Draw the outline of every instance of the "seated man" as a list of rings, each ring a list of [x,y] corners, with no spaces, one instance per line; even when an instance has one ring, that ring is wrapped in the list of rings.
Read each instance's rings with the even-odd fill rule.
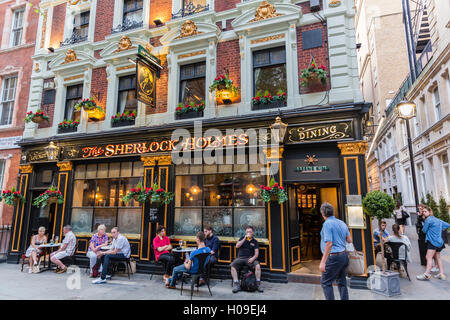
[[[382,231],[380,232],[379,228],[377,228],[375,229],[373,234],[375,251],[375,255],[379,252],[381,251],[380,239],[379,236],[381,232],[382,234],[383,242],[386,242],[389,236],[389,234],[386,230],[386,227],[387,225],[385,221],[382,221],[381,224],[381,229]]]
[[[210,266],[214,265],[217,261],[218,257],[218,251],[220,243],[220,241],[218,237],[213,234],[213,229],[211,226],[207,226],[204,228],[205,240],[205,245],[211,249],[209,261]],[[200,278],[199,283],[200,286],[204,284],[204,282],[203,278]]]
[[[163,276],[164,279],[168,279],[170,274],[172,273],[172,270],[175,263],[175,259],[173,255],[168,251],[172,249],[169,238],[165,234],[165,226],[160,225],[156,231],[157,235],[153,240],[153,246],[155,257],[155,261],[160,261],[164,263],[165,267],[165,273]]]
[[[254,237],[254,229],[251,225],[246,228],[246,236],[239,239],[239,240],[236,244],[236,248],[239,249],[238,253],[238,257],[232,262],[231,267],[231,272],[234,284],[232,292],[236,293],[241,290],[241,289],[238,277],[238,272],[242,266],[247,265],[247,266],[255,269],[255,275],[257,282],[257,288],[258,292],[263,292],[260,281],[261,275],[261,268],[259,263],[257,259],[259,255],[259,246],[257,241]]]
[[[111,229],[111,234],[113,238],[111,249],[100,253],[101,256],[102,268],[101,276],[95,280],[92,281],[93,284],[97,284],[106,283],[106,279],[111,279],[110,270],[110,259],[122,261],[126,261],[130,256],[131,252],[130,245],[126,237],[120,234],[118,226]]]
[[[56,272],[60,274],[66,272],[68,268],[60,261],[64,258],[73,256],[75,252],[76,242],[76,238],[72,231],[71,225],[67,225],[63,227],[64,239],[60,248],[56,251],[51,254],[50,258],[51,262],[55,263],[57,266]]]
[[[204,233],[200,231],[196,236],[196,241],[198,249],[192,251],[189,257],[185,260],[184,264],[177,266],[173,269],[172,277],[168,279],[165,279],[166,286],[171,289],[175,289],[177,280],[181,279],[183,272],[188,272],[192,274],[196,274],[199,269],[199,263],[198,258],[196,258],[197,255],[203,253],[210,253],[211,249],[205,246],[205,237]],[[209,255],[205,262],[206,266],[210,257]]]

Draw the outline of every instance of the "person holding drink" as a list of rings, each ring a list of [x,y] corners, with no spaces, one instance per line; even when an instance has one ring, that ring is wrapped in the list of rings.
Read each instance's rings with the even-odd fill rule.
[[[165,235],[165,227],[161,225],[157,229],[157,234],[153,241],[153,248],[155,257],[155,261],[161,261],[165,266],[165,273],[163,276],[164,280],[166,280],[171,276],[169,276],[172,272],[173,267],[175,263],[175,259],[173,255],[168,251],[173,249],[170,243],[170,239]],[[180,241],[180,248],[182,245],[182,241]]]
[[[259,255],[259,246],[258,242],[254,237],[254,228],[251,226],[246,226],[246,233],[245,237],[241,237],[236,244],[236,248],[239,249],[238,253],[238,257],[232,262],[231,267],[231,273],[233,280],[234,285],[232,291],[234,294],[241,290],[238,277],[238,273],[241,268],[245,265],[251,268],[255,269],[255,275],[257,284],[257,288],[258,292],[263,292],[263,289],[261,287],[261,268],[258,260],[257,259]]]

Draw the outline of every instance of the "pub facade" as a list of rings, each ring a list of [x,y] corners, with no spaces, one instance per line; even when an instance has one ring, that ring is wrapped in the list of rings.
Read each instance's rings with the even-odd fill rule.
[[[210,224],[221,241],[218,263],[212,272],[219,277],[229,277],[229,265],[236,256],[235,242],[244,234],[245,225],[253,225],[260,245],[260,261],[263,268],[263,280],[286,282],[289,274],[320,258],[320,204],[327,201],[335,207],[337,216],[350,224],[356,249],[365,253],[366,270],[374,261],[371,220],[361,213],[362,225],[358,224],[348,208],[360,206],[360,199],[367,191],[365,152],[367,145],[363,137],[363,121],[370,105],[362,101],[358,80],[353,27],[353,10],[350,1],[324,1],[313,7],[313,1],[204,1],[190,14],[174,0],[171,8],[159,7],[158,1],[114,1],[114,8],[109,8],[100,0],[86,1],[42,1],[39,35],[44,40],[41,48],[38,44],[33,60],[46,68],[32,74],[29,111],[42,110],[50,117],[49,123],[27,123],[21,143],[22,157],[17,187],[27,200],[14,208],[14,220],[9,261],[16,262],[39,226],[45,226],[51,236],[62,238],[62,226],[70,223],[77,238],[77,262],[84,264],[90,238],[99,224],[106,224],[108,231],[115,225],[129,239],[138,271],[147,272],[154,268],[152,242],[158,225],[164,224],[175,247],[181,239],[195,246],[195,234]],[[174,201],[160,206],[148,203],[123,202],[122,197],[139,183],[148,188],[155,184],[174,193]],[[268,184],[272,177],[288,192],[288,201],[281,204],[275,201],[264,203],[259,195],[259,186]],[[32,205],[33,199],[52,185],[64,194],[64,203],[38,208]],[[326,81],[302,86],[302,71],[315,64],[326,70]],[[231,93],[208,89],[220,75],[226,75],[236,88]],[[101,109],[98,116],[73,107],[83,98],[91,98]],[[154,60],[142,74],[139,65],[142,53]],[[256,101],[269,96],[280,97],[266,103]],[[285,130],[273,130],[280,122],[286,125]],[[118,121],[122,114],[135,116]],[[191,104],[194,110],[182,110]]]

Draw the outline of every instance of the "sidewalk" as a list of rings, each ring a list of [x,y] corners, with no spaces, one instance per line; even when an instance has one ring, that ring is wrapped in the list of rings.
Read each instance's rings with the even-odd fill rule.
[[[44,272],[40,274],[29,274],[25,272],[20,273],[20,265],[1,263],[0,268],[0,299],[35,299],[74,300],[84,299],[129,300],[189,300],[189,286],[181,297],[179,289],[171,290],[164,287],[161,276],[154,276],[152,281],[148,274],[133,274],[130,281],[126,276],[117,276],[106,284],[93,285],[84,269],[79,269],[79,273],[58,275],[52,272]],[[240,292],[234,295],[231,291],[230,280],[211,280],[211,287],[213,295],[211,298],[206,287],[201,287],[199,293],[195,292],[193,300],[203,299],[214,300],[230,299],[235,300],[267,300],[271,299],[282,300],[323,300],[324,296],[320,285],[293,283],[284,284],[263,282],[264,293],[257,293]],[[424,268],[420,266],[417,245],[417,238],[414,227],[409,226],[406,231],[413,245],[413,261],[409,266],[411,282],[406,279],[401,279],[401,287],[402,295],[390,298],[375,294],[368,290],[349,289],[349,295],[351,300],[386,300],[393,299],[398,300],[421,299],[432,300],[445,299],[450,300],[450,280],[444,281],[433,279],[427,282],[416,281],[415,276],[423,272]],[[446,248],[442,253],[446,272],[450,277],[450,248]],[[388,230],[392,230],[391,226],[393,222],[388,220]],[[335,296],[339,297],[336,287]],[[73,286],[76,289],[68,289]]]

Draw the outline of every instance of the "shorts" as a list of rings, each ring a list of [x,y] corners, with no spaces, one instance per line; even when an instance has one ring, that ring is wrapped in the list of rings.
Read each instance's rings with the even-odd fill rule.
[[[60,260],[64,258],[69,256],[69,255],[66,251],[63,251],[59,252],[54,255],[53,255],[56,259]]]
[[[428,241],[426,242],[427,246],[427,250],[436,250],[436,252],[441,252],[441,250],[445,248],[445,244],[441,245],[443,246],[439,248],[433,245],[432,245],[430,241]]]
[[[396,224],[401,225],[406,225],[406,218],[397,219],[396,217],[395,221],[396,219]]]
[[[241,267],[245,266],[245,265],[249,267],[254,268],[259,264],[259,262],[258,260],[254,260],[253,263],[249,264],[248,261],[250,258],[251,257],[247,258],[238,257],[232,262],[231,267],[232,267],[239,271]]]

